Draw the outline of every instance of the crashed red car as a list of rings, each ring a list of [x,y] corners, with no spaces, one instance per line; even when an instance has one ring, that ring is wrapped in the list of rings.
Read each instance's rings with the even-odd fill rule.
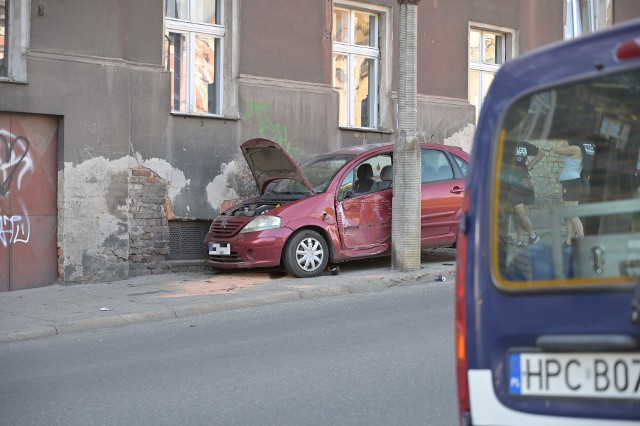
[[[365,257],[391,255],[391,223],[393,144],[364,145],[342,149],[315,157],[299,166],[277,143],[264,139],[252,139],[242,144],[241,149],[259,189],[260,196],[225,211],[213,221],[204,241],[208,255],[207,264],[215,269],[231,269],[265,267],[284,267],[289,274],[298,277],[310,277],[320,275],[329,264]],[[421,248],[446,247],[455,245],[469,159],[469,155],[460,148],[437,144],[421,144],[422,165]]]

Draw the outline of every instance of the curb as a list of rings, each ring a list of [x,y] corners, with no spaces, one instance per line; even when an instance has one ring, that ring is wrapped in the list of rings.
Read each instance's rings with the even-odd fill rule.
[[[404,286],[417,285],[425,282],[425,278],[434,272],[427,269],[421,269],[417,271],[402,273],[398,276],[392,277],[369,278],[362,282],[288,290],[273,295],[253,297],[237,300],[219,301],[197,305],[170,307],[165,307],[143,313],[131,313],[101,318],[84,319],[53,324],[42,327],[4,333],[0,333],[0,343],[8,343],[87,331],[92,331],[106,328],[162,321],[170,319],[183,318],[253,307],[265,306],[302,300],[308,300],[343,295],[383,291],[395,286]],[[455,272],[451,271],[444,276],[448,278]]]

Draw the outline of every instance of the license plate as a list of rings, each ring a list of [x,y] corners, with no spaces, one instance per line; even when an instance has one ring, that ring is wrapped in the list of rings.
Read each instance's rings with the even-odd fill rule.
[[[209,245],[209,255],[230,255],[231,253],[230,243],[220,243],[210,242]]]
[[[509,357],[509,393],[513,395],[535,396],[640,399],[640,353],[511,353]]]

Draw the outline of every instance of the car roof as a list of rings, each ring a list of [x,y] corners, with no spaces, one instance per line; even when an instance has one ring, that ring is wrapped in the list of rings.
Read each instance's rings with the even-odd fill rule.
[[[333,155],[340,154],[357,156],[366,153],[378,151],[384,151],[394,147],[395,143],[379,143],[375,144],[370,144],[347,147],[332,151],[327,153],[327,155]],[[435,149],[443,149],[459,156],[467,160],[469,159],[469,154],[460,147],[435,143],[420,143],[420,147],[424,149],[432,148]]]

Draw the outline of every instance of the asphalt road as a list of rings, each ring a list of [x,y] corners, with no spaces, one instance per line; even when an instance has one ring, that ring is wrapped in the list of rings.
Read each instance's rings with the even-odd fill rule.
[[[224,312],[196,317],[0,345],[0,424],[5,425],[301,425],[457,425],[453,347],[453,283],[448,281],[393,288],[379,292],[332,297]]]

